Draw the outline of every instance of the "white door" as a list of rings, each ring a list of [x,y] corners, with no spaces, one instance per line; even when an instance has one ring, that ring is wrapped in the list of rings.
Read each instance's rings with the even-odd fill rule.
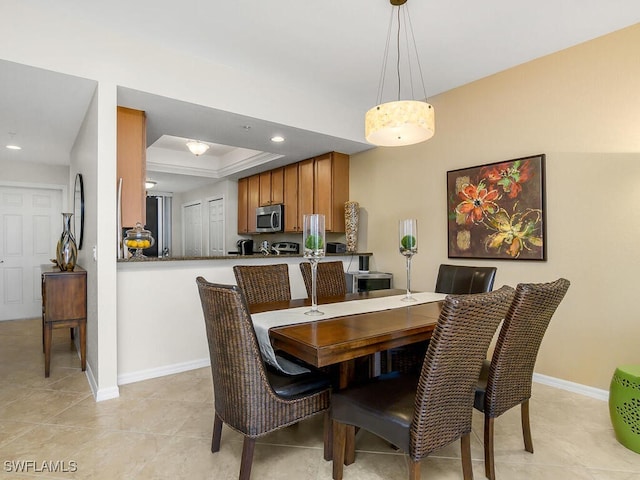
[[[208,200],[209,221],[208,223],[209,233],[209,256],[223,256],[225,248],[224,241],[225,222],[224,221],[224,198]]]
[[[50,259],[54,258],[58,238],[62,231],[61,205],[62,201],[62,190],[20,187],[0,186],[0,320],[6,320],[39,317],[41,313],[41,264],[51,264]]]
[[[184,205],[183,208],[183,256],[196,257],[203,256],[202,250],[202,224],[201,203],[194,203],[196,204]]]

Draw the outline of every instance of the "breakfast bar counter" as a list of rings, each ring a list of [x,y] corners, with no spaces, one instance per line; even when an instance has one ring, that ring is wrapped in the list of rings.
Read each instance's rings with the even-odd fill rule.
[[[195,280],[199,275],[211,282],[225,284],[236,284],[232,266],[239,264],[265,264],[284,263],[288,265],[292,298],[307,298],[299,264],[308,260],[299,255],[232,255],[217,257],[178,257],[117,260],[117,300],[118,385],[124,384],[207,366],[209,362],[209,354],[201,305]],[[358,271],[358,255],[372,255],[360,252],[355,254],[327,254],[327,259],[343,261],[345,271],[354,272]]]

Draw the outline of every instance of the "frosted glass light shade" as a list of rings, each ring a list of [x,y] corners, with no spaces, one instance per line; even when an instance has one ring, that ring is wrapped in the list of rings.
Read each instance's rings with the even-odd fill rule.
[[[392,147],[410,145],[426,141],[434,135],[435,129],[434,107],[424,101],[406,100],[384,103],[373,107],[365,115],[365,137],[368,142],[375,145]]]
[[[195,141],[190,141],[186,143],[186,144],[189,149],[194,155],[198,156],[204,153],[209,149],[209,145],[206,144],[201,142]]]

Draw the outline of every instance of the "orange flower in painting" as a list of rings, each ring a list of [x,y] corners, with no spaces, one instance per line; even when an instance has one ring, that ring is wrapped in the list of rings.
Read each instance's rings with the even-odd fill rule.
[[[499,164],[490,168],[484,168],[481,173],[488,181],[490,185],[499,184],[510,199],[516,198],[522,190],[522,184],[528,181],[532,176],[531,166],[529,160],[524,161],[516,160],[518,161]]]
[[[500,207],[494,202],[499,199],[499,193],[496,189],[488,190],[481,181],[477,186],[470,184],[465,184],[459,193],[459,196],[462,201],[456,208],[456,213],[465,217],[465,223],[469,224],[481,222],[486,214],[492,214],[498,211]]]

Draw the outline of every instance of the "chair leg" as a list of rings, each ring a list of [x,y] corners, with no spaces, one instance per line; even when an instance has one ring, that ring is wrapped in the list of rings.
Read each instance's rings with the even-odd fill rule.
[[[525,449],[527,452],[534,453],[530,427],[529,406],[529,401],[527,398],[521,405],[521,419]]]
[[[214,418],[214,423],[212,439],[212,444],[211,449],[212,453],[217,453],[220,449],[221,435],[223,422],[216,412]]]
[[[420,467],[421,463],[418,459],[418,461],[414,461],[414,460],[410,458],[409,461],[409,480],[420,480],[421,475],[420,471]]]
[[[254,451],[255,445],[255,439],[250,437],[245,437],[244,439],[239,478],[239,480],[249,480],[251,475],[251,470]]]
[[[329,410],[326,410],[324,416],[324,427],[323,425],[324,433],[323,432],[324,439],[324,460],[329,462],[332,458],[333,450],[333,429]]]
[[[461,437],[461,458],[462,462],[463,476],[464,480],[473,480],[473,472],[472,467],[470,433],[469,433]]]
[[[488,479],[495,480],[494,450],[493,440],[494,432],[494,419],[485,414],[484,425],[484,445],[485,467],[485,474]]]
[[[356,428],[355,426],[347,425],[346,427],[345,444],[344,465],[351,465],[355,460],[355,444]]]
[[[342,480],[343,474],[343,467],[345,451],[346,430],[347,426],[334,420],[332,423],[333,437],[333,480]]]

